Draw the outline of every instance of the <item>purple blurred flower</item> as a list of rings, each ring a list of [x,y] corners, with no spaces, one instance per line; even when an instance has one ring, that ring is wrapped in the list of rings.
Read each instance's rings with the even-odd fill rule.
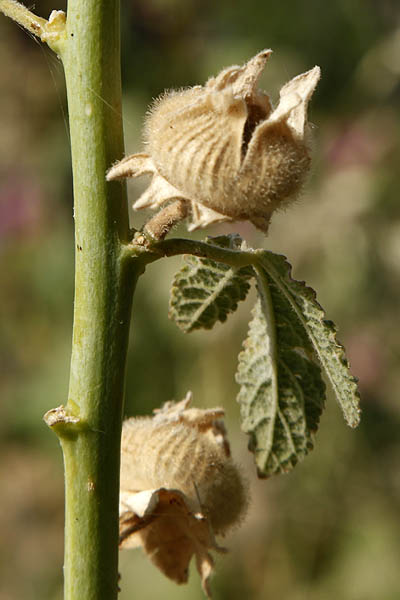
[[[30,234],[37,230],[38,226],[42,222],[43,212],[42,204],[43,192],[35,178],[24,175],[9,174],[0,187],[0,240],[17,236]]]

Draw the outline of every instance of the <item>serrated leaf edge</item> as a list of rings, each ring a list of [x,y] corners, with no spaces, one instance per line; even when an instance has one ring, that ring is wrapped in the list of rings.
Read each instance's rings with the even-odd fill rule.
[[[271,406],[273,416],[269,422],[268,427],[270,434],[268,437],[268,446],[262,449],[262,453],[266,456],[263,463],[267,463],[269,457],[275,457],[272,451],[274,440],[274,432],[276,419],[280,412],[279,405],[278,363],[278,354],[274,315],[271,297],[269,292],[268,283],[264,272],[261,270],[255,273],[259,282],[258,290],[258,294],[262,312],[264,316],[266,331],[269,341],[269,354],[271,362],[271,395],[272,399]],[[257,463],[257,451],[253,451],[259,476],[265,476],[261,468]],[[239,355],[239,365],[241,358],[241,354],[245,352],[244,349]],[[279,464],[278,460],[274,458],[274,461]],[[254,397],[248,404],[252,404]],[[251,435],[253,432],[245,431]],[[254,313],[254,319],[257,313]],[[263,421],[265,417],[260,420]],[[238,400],[240,396],[239,392]]]
[[[179,326],[187,333],[193,332],[194,325],[201,315],[216,299],[229,281],[235,273],[240,270],[240,268],[236,269],[231,267],[226,270],[226,274],[220,281],[213,291],[200,306],[189,321],[190,325],[185,327]],[[200,270],[205,268],[204,264],[199,263],[192,272],[192,276],[195,276]],[[210,265],[206,265],[207,269],[220,274],[222,270],[216,269]],[[171,314],[174,307],[173,300],[176,294],[176,290],[174,290],[174,296],[171,296]],[[184,302],[180,305],[190,304]]]
[[[359,424],[361,411],[358,405],[350,415],[340,401],[341,395],[337,385],[330,375],[330,370],[324,357],[319,350],[319,346],[302,312],[295,301],[285,282],[267,258],[268,251],[257,252],[258,259],[258,263],[253,265],[258,274],[262,273],[264,263],[268,273],[287,300],[297,315],[313,345],[316,354],[331,384],[336,396],[340,403],[346,421],[350,427],[355,427]],[[296,280],[292,280],[297,284],[302,286],[305,291],[312,294],[314,302],[325,318],[325,311],[316,299],[316,295],[315,291],[303,282]],[[336,338],[336,331],[333,325],[331,331],[331,335],[336,347],[339,351],[339,360],[343,359],[347,362],[344,347],[340,344]],[[352,384],[355,398],[359,398],[359,394],[357,388],[357,379],[349,373],[349,380]],[[291,266],[285,257],[281,255],[284,260],[287,272],[287,276],[291,279]]]

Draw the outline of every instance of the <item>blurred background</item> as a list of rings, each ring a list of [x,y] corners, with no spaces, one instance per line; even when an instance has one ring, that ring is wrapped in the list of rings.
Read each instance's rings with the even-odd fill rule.
[[[315,288],[328,316],[339,325],[339,339],[345,344],[355,375],[359,376],[363,410],[362,425],[355,431],[349,430],[330,394],[313,453],[290,474],[259,482],[239,428],[234,377],[237,356],[247,329],[251,298],[227,322],[208,333],[198,332],[185,336],[167,318],[168,288],[181,259],[164,260],[149,268],[135,295],[133,327],[128,362],[126,415],[145,414],[169,399],[181,399],[190,388],[199,407],[225,406],[233,453],[247,478],[253,501],[245,523],[223,542],[231,552],[217,561],[217,572],[212,583],[215,599],[350,600],[394,600],[400,598],[400,342],[399,319],[400,279],[400,8],[397,0],[338,0],[331,2],[281,0],[277,3],[254,0],[243,2],[199,0],[122,0],[122,56],[126,150],[130,153],[140,151],[142,118],[149,102],[166,88],[200,84],[225,66],[243,62],[266,46],[274,50],[261,84],[276,102],[281,84],[318,63],[323,76],[309,108],[315,141],[313,171],[300,203],[274,218],[268,239],[246,224],[218,226],[206,231],[212,235],[239,231],[249,243],[285,254],[294,267],[294,276]],[[71,180],[66,101],[61,63],[49,51],[0,14],[0,489],[0,600],[62,599],[63,467],[58,442],[42,422],[43,412],[66,401],[72,318],[74,252]],[[138,597],[144,600],[199,600],[203,597],[193,564],[189,585],[180,588],[165,579],[138,550],[121,554],[121,600]],[[38,0],[34,10],[46,18],[53,9],[65,9],[65,2]],[[136,198],[147,182],[129,183],[130,201]]]

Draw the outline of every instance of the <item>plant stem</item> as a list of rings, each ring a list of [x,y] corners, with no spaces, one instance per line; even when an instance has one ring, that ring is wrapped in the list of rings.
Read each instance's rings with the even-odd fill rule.
[[[143,265],[151,263],[164,257],[169,257],[184,254],[190,254],[202,258],[206,258],[238,268],[249,265],[258,265],[258,251],[250,250],[249,251],[226,248],[213,244],[212,238],[207,242],[181,238],[173,238],[156,242],[149,243],[143,236],[145,246],[133,241],[123,246],[123,253],[127,256],[138,259]]]
[[[0,8],[1,12],[15,21],[31,33],[40,36],[45,29],[48,22],[44,19],[35,15],[22,4],[13,0],[0,0]]]
[[[68,401],[63,414],[61,408],[50,412],[46,420],[59,436],[64,454],[66,497],[65,554],[65,600],[112,600],[117,598],[118,582],[118,518],[120,439],[122,416],[125,366],[132,297],[135,283],[141,271],[138,261],[128,260],[121,252],[121,245],[129,240],[128,210],[124,185],[105,182],[105,173],[112,163],[123,155],[121,102],[119,23],[119,0],[69,0],[66,36],[60,52],[65,71],[68,102],[73,169],[76,258],[75,301],[70,383]]]

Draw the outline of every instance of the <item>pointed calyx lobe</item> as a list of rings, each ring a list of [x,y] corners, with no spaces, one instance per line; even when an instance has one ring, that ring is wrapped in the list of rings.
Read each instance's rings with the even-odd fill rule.
[[[320,68],[316,67],[292,80],[281,89],[279,105],[274,110],[267,94],[258,89],[258,82],[271,52],[265,49],[241,67],[236,66],[228,67],[204,85],[180,91],[172,91],[160,97],[154,104],[146,121],[145,134],[147,152],[127,157],[110,169],[107,176],[109,180],[152,173],[152,183],[134,205],[135,209],[149,207],[157,210],[165,203],[178,199],[189,206],[189,231],[212,223],[227,220],[249,220],[266,232],[273,211],[293,199],[302,185],[310,166],[310,155],[308,143],[307,107],[320,75]]]

